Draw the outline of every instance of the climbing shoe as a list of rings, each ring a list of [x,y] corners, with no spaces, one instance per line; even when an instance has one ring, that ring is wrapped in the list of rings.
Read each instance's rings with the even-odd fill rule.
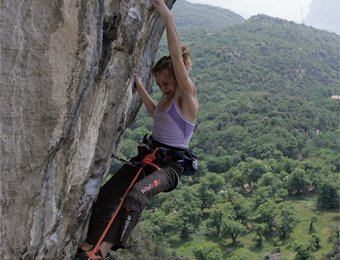
[[[74,260],[88,260],[91,252],[91,250],[89,251],[85,251],[80,248],[79,248],[75,256]],[[95,254],[92,255],[91,259],[94,260],[102,260],[104,259],[99,249]]]

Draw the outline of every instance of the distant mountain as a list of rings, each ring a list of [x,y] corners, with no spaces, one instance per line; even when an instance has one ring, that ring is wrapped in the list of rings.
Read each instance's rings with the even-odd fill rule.
[[[173,12],[177,27],[180,29],[201,28],[202,29],[221,29],[229,27],[236,24],[242,23],[245,19],[241,16],[229,10],[218,7],[208,5],[200,4],[193,4],[187,1],[183,0],[177,0],[173,8]]]
[[[214,73],[212,84],[221,84],[228,81],[231,88],[240,87],[251,90],[262,90],[273,87],[274,89],[281,88],[280,91],[287,90],[310,95],[313,87],[323,85],[340,85],[338,70],[340,37],[327,31],[322,31],[292,22],[264,15],[257,15],[238,25],[233,26],[222,32],[191,32],[183,35],[183,39],[189,38],[191,42],[188,43],[194,56],[192,62],[199,62],[198,67],[193,66],[193,72],[197,70],[197,75],[205,81],[208,77],[203,76],[208,73]],[[215,68],[212,72],[206,68]],[[210,53],[208,57],[206,52]]]
[[[313,0],[310,5],[310,10],[304,21],[306,25],[309,25],[317,28],[326,30],[340,34],[340,0]]]

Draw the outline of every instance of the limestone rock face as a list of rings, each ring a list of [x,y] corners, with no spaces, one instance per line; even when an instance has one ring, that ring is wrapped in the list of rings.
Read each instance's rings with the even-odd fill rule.
[[[3,0],[1,4],[1,54],[0,129],[1,144],[0,167],[0,216],[0,259],[71,259],[79,243],[84,237],[92,203],[96,197],[103,177],[111,163],[111,153],[115,151],[123,131],[134,118],[141,104],[140,99],[133,89],[132,72],[137,71],[146,86],[150,85],[150,71],[160,37],[164,29],[164,24],[159,15],[152,10],[149,0],[27,0],[23,1]],[[172,6],[174,0],[168,0],[167,5]]]

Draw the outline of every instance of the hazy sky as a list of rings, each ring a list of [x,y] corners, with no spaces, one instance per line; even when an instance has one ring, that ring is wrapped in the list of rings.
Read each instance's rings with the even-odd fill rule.
[[[188,0],[189,2],[196,3],[207,4],[222,7],[237,12],[244,17],[244,13],[245,13],[251,16],[259,13],[288,20],[298,22],[296,23],[301,23],[303,18],[308,14],[309,9],[309,5],[312,0]]]

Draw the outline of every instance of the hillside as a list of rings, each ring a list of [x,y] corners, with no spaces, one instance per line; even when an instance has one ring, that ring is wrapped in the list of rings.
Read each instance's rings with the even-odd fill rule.
[[[141,242],[141,237],[148,238],[143,246],[145,250],[131,248],[130,257],[117,259],[135,259],[136,255],[151,249],[154,259],[263,259],[270,253],[278,253],[285,259],[308,259],[312,257],[329,259],[336,254],[336,226],[338,222],[339,189],[335,184],[340,170],[339,146],[339,120],[340,103],[330,99],[330,95],[339,93],[339,51],[340,37],[335,34],[271,17],[259,15],[233,26],[215,30],[192,27],[180,31],[183,42],[191,48],[193,64],[191,75],[197,87],[200,111],[191,147],[200,157],[200,170],[197,176],[182,179],[180,187],[173,193],[159,195],[144,213],[139,233],[135,237],[134,244]],[[142,136],[150,131],[151,121],[143,109],[136,121],[125,134],[126,138],[122,144],[121,155],[130,158]],[[160,45],[160,55],[167,53],[164,38]],[[155,98],[160,97],[156,85],[153,92]],[[150,249],[151,241],[161,247]],[[175,252],[167,253],[172,248]]]
[[[204,29],[217,29],[226,28],[233,25],[241,23],[244,21],[244,18],[228,10],[217,7],[207,5],[199,4],[193,4],[187,1],[183,0],[177,0],[173,8],[174,17],[176,24],[179,29],[189,29],[194,27]]]

